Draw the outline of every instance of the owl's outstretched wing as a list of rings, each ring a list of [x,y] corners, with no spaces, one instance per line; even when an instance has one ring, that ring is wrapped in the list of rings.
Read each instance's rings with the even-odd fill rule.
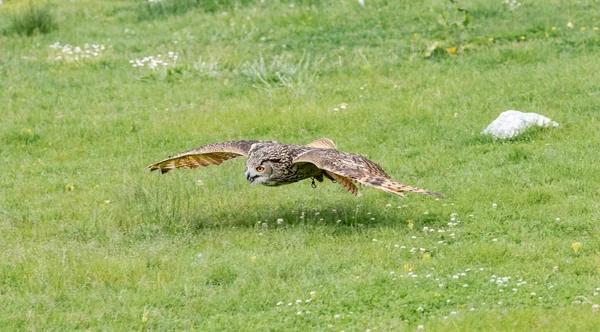
[[[250,140],[243,140],[239,141],[230,141],[210,144],[171,156],[165,160],[152,164],[147,167],[150,171],[159,170],[163,174],[175,168],[184,168],[189,169],[196,168],[200,166],[219,165],[225,161],[240,156],[247,156],[252,145],[262,141]]]
[[[404,196],[404,192],[412,192],[430,195],[437,197],[444,195],[437,193],[399,183],[391,179],[380,166],[364,157],[356,154],[351,154],[329,149],[315,149],[299,155],[292,161],[295,163],[311,163],[322,170],[351,193],[358,196],[358,190],[354,184],[357,183],[386,191],[392,193]]]

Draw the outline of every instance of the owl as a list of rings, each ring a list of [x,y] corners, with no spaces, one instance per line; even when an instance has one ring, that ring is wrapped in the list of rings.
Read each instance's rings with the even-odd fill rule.
[[[284,144],[273,141],[243,140],[214,143],[174,155],[166,159],[148,166],[151,171],[158,170],[162,173],[166,173],[175,168],[196,168],[200,166],[219,165],[225,161],[240,156],[247,157],[245,172],[245,177],[249,183],[270,186],[279,186],[293,183],[310,178],[315,188],[315,180],[321,182],[326,178],[338,184],[355,196],[361,196],[356,184],[373,187],[387,192],[403,196],[406,191],[439,197],[444,195],[408,185],[401,184],[393,180],[379,165],[360,155],[338,151],[334,143],[326,138],[321,138],[303,146],[290,144]]]

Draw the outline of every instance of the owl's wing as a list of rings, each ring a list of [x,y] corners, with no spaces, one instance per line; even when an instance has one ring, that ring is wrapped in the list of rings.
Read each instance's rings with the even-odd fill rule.
[[[218,165],[227,160],[235,158],[239,156],[247,156],[252,145],[262,141],[248,140],[243,140],[239,141],[232,141],[209,144],[204,146],[174,155],[162,161],[152,164],[147,167],[150,171],[159,170],[163,174],[175,168],[184,168],[189,169],[196,168],[200,166]]]
[[[321,138],[307,144],[306,146],[311,147],[329,149],[337,149],[337,148],[334,142],[327,138]]]
[[[354,184],[357,183],[386,191],[392,193],[404,196],[404,192],[412,192],[430,195],[437,197],[444,195],[437,193],[399,183],[391,179],[380,166],[364,157],[356,154],[351,154],[329,149],[315,149],[299,155],[292,161],[295,163],[311,163],[322,170],[354,195],[358,195],[358,190]]]

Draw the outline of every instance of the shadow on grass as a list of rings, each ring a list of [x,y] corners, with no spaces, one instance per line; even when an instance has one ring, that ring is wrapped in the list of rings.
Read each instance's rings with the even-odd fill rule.
[[[123,199],[120,215],[116,217],[120,229],[140,237],[152,237],[161,233],[196,233],[208,229],[212,230],[237,228],[248,229],[254,228],[258,231],[265,229],[283,229],[291,227],[330,227],[335,234],[354,233],[358,230],[379,227],[389,227],[408,228],[409,218],[419,225],[438,225],[447,222],[446,211],[432,211],[427,214],[404,205],[378,207],[375,202],[351,197],[347,199],[331,199],[327,202],[317,201],[313,199],[303,199],[301,203],[292,199],[282,202],[237,199],[229,197],[222,201],[214,201],[217,199],[202,200],[202,193],[188,193],[185,189],[173,187],[167,191],[147,191],[141,186],[136,186],[132,195]],[[401,198],[398,204],[403,203]]]

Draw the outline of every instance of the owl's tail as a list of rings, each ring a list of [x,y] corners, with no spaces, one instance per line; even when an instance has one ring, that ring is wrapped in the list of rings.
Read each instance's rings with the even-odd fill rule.
[[[405,197],[404,192],[412,192],[422,194],[430,195],[436,197],[443,197],[444,195],[440,193],[429,191],[424,189],[402,184],[391,180],[387,180],[381,184],[380,188],[385,191],[399,195]]]

